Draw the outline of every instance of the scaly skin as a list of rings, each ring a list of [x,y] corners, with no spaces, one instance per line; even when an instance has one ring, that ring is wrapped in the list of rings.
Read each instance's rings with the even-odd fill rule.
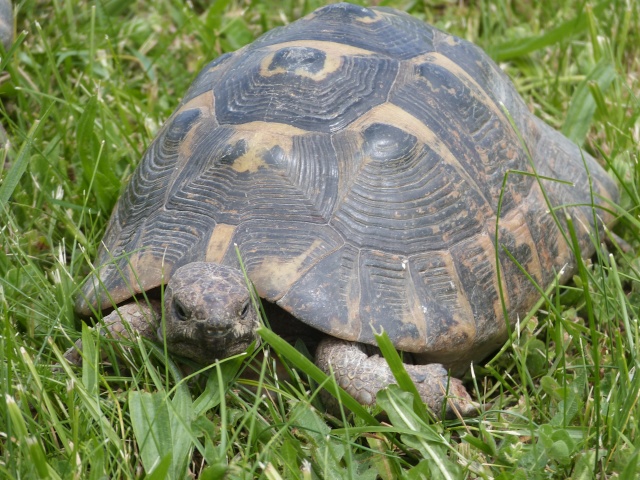
[[[165,325],[164,332],[159,322],[161,316],[160,305],[156,302],[151,308],[145,304],[132,303],[120,307],[105,318],[104,322],[111,336],[129,338],[129,330],[137,331],[143,337],[162,342],[165,337],[169,351],[205,364],[243,352],[257,339],[258,316],[252,304],[248,288],[241,272],[229,267],[211,263],[196,262],[177,269],[165,289]],[[316,349],[316,364],[327,374],[334,373],[338,384],[362,404],[373,405],[378,391],[396,382],[385,360],[377,354],[369,355],[365,345],[325,336]],[[417,365],[405,364],[405,368],[413,380],[422,399],[434,413],[438,414],[446,401],[445,415],[452,418],[456,412],[464,416],[476,415],[480,406],[472,401],[459,379],[450,378],[441,364]],[[80,363],[81,342],[64,355],[72,363]]]
[[[363,405],[374,405],[377,392],[389,385],[395,383],[395,379],[385,359],[377,354],[369,355],[362,344],[342,340],[332,337],[327,337],[320,342],[316,354],[316,365],[327,374],[334,373],[338,384]],[[480,405],[472,401],[469,395],[459,379],[449,377],[447,372],[441,364],[414,365],[405,363],[405,369],[413,381],[424,403],[437,415],[442,411],[443,404],[446,400],[445,417],[450,418],[456,417],[456,412],[463,416],[472,416],[477,415]]]
[[[201,364],[208,364],[246,351],[253,341],[259,339],[256,331],[259,324],[259,318],[252,304],[243,274],[236,269],[211,263],[195,262],[177,270],[166,287],[164,294],[165,326],[160,325],[162,314],[159,302],[152,302],[152,308],[143,303],[130,303],[119,307],[104,319],[106,330],[102,332],[105,336],[131,338],[129,332],[134,331],[153,341],[164,343],[165,338],[169,352],[192,359]],[[70,363],[81,364],[81,340],[64,354]]]
[[[157,326],[161,316],[161,310],[159,302],[152,301],[150,305],[143,303],[132,303],[124,305],[113,311],[103,319],[105,329],[100,330],[103,336],[116,339],[121,338],[132,340],[132,334],[138,333],[139,335],[154,341],[157,340],[156,335]],[[64,356],[69,363],[77,365],[82,365],[82,341],[78,340],[75,345],[66,351]]]
[[[172,276],[165,291],[165,311],[166,333],[159,328],[156,336],[161,342],[166,334],[167,347],[169,351],[192,359],[202,364],[211,364],[217,359],[223,359],[246,351],[251,344],[259,338],[256,332],[259,325],[259,317],[253,306],[248,288],[242,272],[236,269],[214,263],[194,262],[178,269]]]

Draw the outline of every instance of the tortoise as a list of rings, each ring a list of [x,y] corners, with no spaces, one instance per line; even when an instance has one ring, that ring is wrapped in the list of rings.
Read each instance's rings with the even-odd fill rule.
[[[258,321],[238,259],[262,300],[284,312],[282,327],[286,330],[297,321],[311,327],[317,340],[316,363],[362,404],[374,404],[376,392],[395,381],[387,365],[375,348],[374,333],[384,330],[400,352],[423,399],[432,410],[473,414],[476,406],[457,377],[474,361],[479,361],[504,343],[510,326],[540,298],[535,284],[544,288],[557,279],[565,283],[576,270],[576,260],[566,236],[566,215],[572,217],[582,257],[594,253],[593,236],[614,218],[606,206],[619,198],[616,185],[594,158],[532,114],[500,68],[479,47],[390,8],[368,8],[343,3],[326,6],[289,25],[272,30],[236,52],[225,54],[205,66],[143,157],[114,210],[97,257],[97,270],[89,276],[75,307],[83,315],[124,304],[164,286],[165,331],[160,325],[160,303],[148,308],[141,302],[122,307],[111,328],[122,332],[122,315],[145,335],[167,343],[168,350],[204,364],[243,351],[255,340]]]

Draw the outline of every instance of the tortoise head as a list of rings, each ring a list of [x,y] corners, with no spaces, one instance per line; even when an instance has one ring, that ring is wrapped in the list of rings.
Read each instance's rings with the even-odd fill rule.
[[[173,274],[164,292],[165,323],[158,328],[158,339],[166,342],[169,351],[192,359],[202,364],[211,364],[217,359],[223,359],[246,351],[257,338],[256,330],[259,324],[259,317],[253,305],[251,295],[242,272],[235,268],[219,264],[202,262],[193,262],[177,269]]]

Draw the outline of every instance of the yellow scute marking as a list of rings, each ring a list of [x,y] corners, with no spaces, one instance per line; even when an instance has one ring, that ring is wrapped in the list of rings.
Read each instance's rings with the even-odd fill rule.
[[[262,167],[267,167],[267,165],[262,158],[267,150],[263,148],[261,149],[254,149],[252,148],[242,156],[236,159],[231,166],[232,169],[240,173],[247,172],[253,173],[257,171]]]
[[[240,173],[247,172],[253,173],[257,171],[261,168],[268,168],[268,164],[264,160],[264,155],[271,149],[276,146],[280,147],[288,154],[291,150],[294,136],[308,133],[301,129],[284,124],[260,122],[252,122],[237,126],[236,130],[229,142],[231,144],[241,140],[245,140],[247,145],[247,150],[245,154],[239,157],[231,164],[231,168]]]
[[[137,255],[131,257],[129,268],[130,268],[129,276],[130,284],[136,293],[149,290],[167,282],[164,280],[169,278],[172,270],[172,265],[165,263],[163,259],[149,253],[142,252]]]
[[[532,254],[530,263],[523,265],[526,270],[537,282],[541,282],[543,278],[541,262],[538,256],[538,250],[531,234],[523,212],[519,208],[514,210],[504,217],[499,220],[499,226],[515,236],[516,248],[524,244],[528,246]],[[491,231],[495,224],[493,219],[487,225],[487,231]],[[545,199],[540,199],[541,205]]]
[[[271,51],[276,51],[288,47],[308,47],[323,51],[329,56],[351,56],[374,55],[376,52],[357,47],[336,42],[308,40],[300,40],[298,41],[284,42],[266,47]]]
[[[200,109],[204,115],[209,117],[213,116],[213,114],[215,99],[212,91],[209,91],[197,96],[186,103],[179,109],[177,113],[193,109]]]
[[[236,125],[235,129],[238,134],[242,134],[242,138],[252,138],[261,139],[267,137],[275,138],[280,136],[285,137],[291,137],[308,133],[306,130],[286,124],[273,122],[255,121],[237,125]]]
[[[325,52],[326,56],[323,68],[319,71],[314,73],[301,68],[296,69],[294,73],[301,77],[306,77],[316,81],[322,81],[330,74],[338,70],[342,64],[342,57],[338,55]],[[286,73],[288,71],[281,67],[273,69],[269,69],[276,51],[266,56],[261,62],[260,71],[261,76],[265,77],[269,77],[274,75]]]
[[[217,125],[214,113],[214,105],[215,101],[213,93],[209,91],[198,96],[185,103],[174,115],[190,110],[201,110],[202,116],[197,123],[193,125],[178,148],[180,157],[185,161],[191,157],[193,144],[197,125],[203,122],[203,118],[212,125]]]
[[[265,257],[261,263],[250,274],[251,279],[255,284],[260,286],[260,290],[266,291],[270,291],[286,292],[292,284],[298,280],[305,270],[303,267],[305,261],[311,254],[315,250],[323,247],[323,242],[317,238],[309,247],[309,248],[299,255],[291,258],[273,257]]]
[[[406,269],[404,278],[407,303],[402,315],[402,323],[406,325],[413,325],[418,332],[418,339],[406,338],[401,341],[406,345],[406,349],[412,351],[420,350],[423,346],[427,337],[427,317],[426,319],[427,308],[425,305],[425,300],[419,295],[414,282],[409,272]],[[402,263],[405,264],[406,260]]]
[[[387,16],[392,17],[396,15],[388,15],[384,13],[370,10],[369,12],[375,13],[373,17],[368,16],[358,17],[355,20],[360,23],[367,24],[371,24],[376,23],[379,21],[383,20],[385,16]]]
[[[237,226],[219,223],[215,226],[208,244],[205,258],[207,262],[220,263],[224,257],[228,249],[232,242],[233,235]]]
[[[509,122],[501,108],[493,101],[491,97],[481,85],[465,70],[462,67],[446,56],[436,52],[431,52],[412,59],[412,63],[416,64],[425,63],[430,63],[443,68],[449,71],[469,88],[472,95],[480,102],[490,108],[503,124],[507,125]]]
[[[485,262],[490,262],[490,266],[492,273],[493,290],[499,294],[501,287],[504,292],[509,292],[506,278],[502,274],[500,277],[500,283],[499,283],[495,260],[495,247],[492,241],[489,233],[483,233],[475,237],[475,243],[485,251],[476,257],[476,261],[480,263]],[[494,302],[494,308],[495,318],[499,319],[504,317],[502,305],[499,299]],[[510,308],[511,301],[508,295],[504,295],[504,303],[507,310]]]

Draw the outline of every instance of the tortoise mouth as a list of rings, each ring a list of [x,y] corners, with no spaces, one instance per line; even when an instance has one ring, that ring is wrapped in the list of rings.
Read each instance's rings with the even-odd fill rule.
[[[259,341],[259,336],[254,336],[240,339],[233,337],[232,333],[227,329],[214,329],[216,330],[205,332],[200,332],[191,335],[185,334],[178,336],[167,336],[166,342],[168,351],[174,354],[179,355],[192,360],[200,364],[205,365],[211,364],[218,360],[223,360],[229,357],[246,352],[254,341]],[[157,332],[158,341],[163,342],[163,334],[162,327],[158,327]]]
[[[231,335],[230,331],[228,327],[204,327],[201,332],[205,340],[220,340]]]

